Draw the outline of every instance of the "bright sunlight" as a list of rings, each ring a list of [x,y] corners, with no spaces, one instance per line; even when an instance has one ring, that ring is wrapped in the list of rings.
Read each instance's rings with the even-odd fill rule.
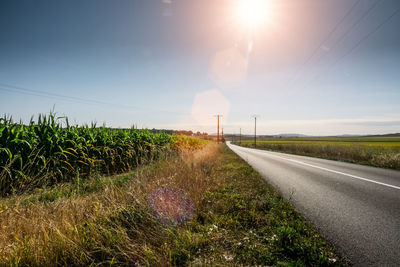
[[[260,26],[265,23],[268,18],[270,9],[270,0],[238,0],[237,9],[237,14],[241,25],[246,28],[255,28]]]

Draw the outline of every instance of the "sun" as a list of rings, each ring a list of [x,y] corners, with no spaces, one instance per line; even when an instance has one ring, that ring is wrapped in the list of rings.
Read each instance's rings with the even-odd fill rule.
[[[239,21],[240,25],[246,28],[251,29],[261,26],[266,22],[269,16],[270,6],[270,0],[237,0],[237,14]]]

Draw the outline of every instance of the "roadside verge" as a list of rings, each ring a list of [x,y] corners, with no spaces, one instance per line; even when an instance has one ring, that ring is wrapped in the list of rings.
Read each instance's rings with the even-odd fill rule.
[[[118,177],[109,182],[109,178],[98,178],[101,186],[88,186],[89,191],[82,192],[86,187],[72,188],[71,194],[61,193],[64,187],[49,189],[52,197],[43,198],[26,195],[0,201],[0,265],[20,266],[25,265],[81,266],[86,265],[173,266],[199,265],[204,266],[252,266],[256,265],[289,266],[341,266],[345,263],[319,233],[251,167],[225,145],[210,144],[195,151],[182,151],[180,155],[159,161],[133,173]],[[162,192],[171,194],[183,192],[196,209],[188,222],[174,224],[174,219],[182,215],[176,198],[162,203],[165,211],[170,212],[170,224],[155,218],[147,203],[152,192]]]

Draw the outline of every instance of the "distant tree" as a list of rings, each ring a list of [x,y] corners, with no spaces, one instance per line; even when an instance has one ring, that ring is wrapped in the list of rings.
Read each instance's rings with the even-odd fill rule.
[[[174,132],[179,135],[193,136],[193,132],[191,131],[184,130],[181,130]]]

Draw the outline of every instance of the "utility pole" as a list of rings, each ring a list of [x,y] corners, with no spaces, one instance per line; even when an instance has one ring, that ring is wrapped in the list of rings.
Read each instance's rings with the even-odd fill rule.
[[[254,146],[256,149],[256,124],[258,115],[253,115],[252,118],[253,116],[255,120],[254,133]]]
[[[256,121],[257,117],[254,117],[255,121],[255,128],[254,141],[255,149],[256,147]]]
[[[239,142],[241,146],[241,129],[240,127],[240,131]]]
[[[221,138],[222,136],[221,140],[223,141],[224,139],[223,128],[222,126],[222,131]]]
[[[218,124],[217,125],[217,141],[219,144],[219,123],[220,117],[224,117],[222,115],[218,114],[219,115],[214,115],[214,117],[217,117]]]

